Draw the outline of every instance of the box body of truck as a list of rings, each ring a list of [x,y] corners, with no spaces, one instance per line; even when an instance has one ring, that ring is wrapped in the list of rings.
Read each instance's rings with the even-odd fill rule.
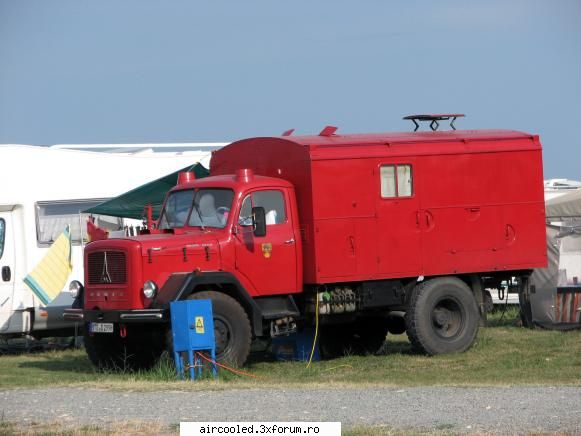
[[[239,168],[250,168],[257,174],[282,178],[291,182],[296,191],[302,248],[302,276],[305,284],[319,284],[335,282],[531,269],[545,265],[546,259],[541,145],[538,137],[514,131],[476,131],[472,132],[434,132],[391,135],[369,135],[256,138],[236,142],[213,154],[212,175],[233,173]]]

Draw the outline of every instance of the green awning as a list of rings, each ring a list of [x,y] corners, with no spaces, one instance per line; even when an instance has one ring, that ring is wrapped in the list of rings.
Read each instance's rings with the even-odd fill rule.
[[[153,181],[140,186],[127,192],[84,211],[84,212],[118,217],[138,219],[143,218],[145,205],[153,205],[153,216],[156,220],[161,210],[166,193],[177,184],[178,175],[180,172],[189,171],[194,172],[197,178],[207,177],[210,173],[205,167],[198,163],[182,169]]]

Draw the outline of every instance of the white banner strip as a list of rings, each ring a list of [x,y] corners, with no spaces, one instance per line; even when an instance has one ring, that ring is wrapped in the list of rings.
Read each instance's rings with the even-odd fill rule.
[[[186,436],[209,435],[298,435],[337,436],[341,435],[341,422],[180,422],[180,436]]]

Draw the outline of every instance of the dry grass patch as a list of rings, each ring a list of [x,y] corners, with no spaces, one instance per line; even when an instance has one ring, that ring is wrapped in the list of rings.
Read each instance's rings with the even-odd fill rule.
[[[26,436],[30,435],[63,436],[102,436],[125,435],[131,436],[138,435],[143,435],[147,436],[152,435],[175,435],[179,434],[179,427],[163,425],[156,422],[132,421],[123,421],[114,423],[98,425],[67,425],[55,422],[51,423],[16,423],[4,421],[0,423],[0,435],[5,435]]]

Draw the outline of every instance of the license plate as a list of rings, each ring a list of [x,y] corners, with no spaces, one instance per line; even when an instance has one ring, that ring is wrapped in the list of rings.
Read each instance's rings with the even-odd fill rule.
[[[94,323],[94,322],[90,324],[90,332],[95,333],[113,333],[114,331],[114,324],[112,323]]]

